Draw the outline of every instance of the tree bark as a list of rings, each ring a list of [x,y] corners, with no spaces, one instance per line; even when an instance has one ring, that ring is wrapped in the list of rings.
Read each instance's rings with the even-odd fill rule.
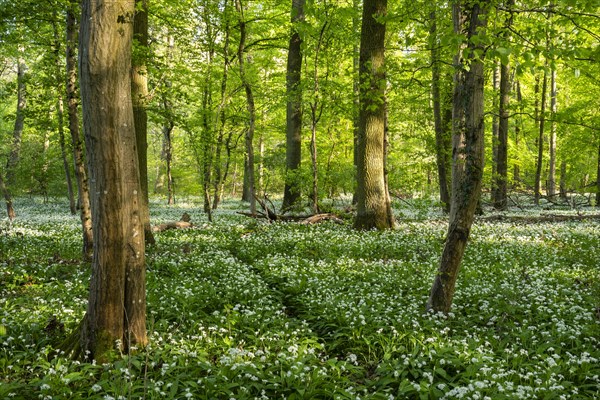
[[[567,193],[567,164],[565,160],[564,159],[561,163],[560,174],[560,179],[559,188],[560,198],[564,201],[568,200]]]
[[[146,64],[148,49],[148,0],[135,0],[135,5],[136,9],[133,28],[134,30],[134,39],[137,46],[134,49],[134,55],[132,59],[131,82],[131,91],[138,157],[141,189],[141,214],[142,222],[144,226],[145,238],[147,244],[155,244],[155,239],[150,225],[149,206],[148,175],[147,162],[147,150],[148,146],[147,135],[148,70]]]
[[[79,98],[77,90],[78,78],[77,64],[75,50],[77,43],[77,21],[76,16],[80,11],[80,4],[79,0],[71,0],[68,6],[66,16],[66,67],[67,71],[66,84],[66,94],[68,110],[69,131],[71,138],[73,153],[74,170],[78,188],[78,200],[82,230],[83,243],[82,250],[84,259],[91,260],[93,251],[93,243],[92,220],[90,201],[90,196],[79,122],[79,113],[78,109]]]
[[[496,187],[494,203],[494,207],[499,210],[505,210],[507,207],[507,192],[508,170],[508,139],[509,117],[510,85],[510,64],[502,64],[500,68],[500,88],[499,111],[499,120],[496,163],[497,163],[495,179],[496,178],[495,188]]]
[[[239,17],[240,39],[238,50],[238,58],[241,81],[245,91],[247,103],[248,121],[248,125],[245,137],[245,145],[246,155],[245,159],[243,200],[250,203],[250,213],[256,214],[255,185],[255,178],[254,157],[253,140],[255,129],[255,115],[256,115],[253,91],[246,74],[244,58],[245,57],[247,33],[246,28],[246,22],[244,16],[244,8],[242,4],[242,0],[236,0],[236,7]]]
[[[432,83],[431,87],[434,119],[434,123],[436,146],[436,160],[438,175],[440,201],[445,212],[449,212],[450,206],[450,194],[448,188],[448,178],[449,152],[449,138],[450,134],[448,125],[444,123],[442,116],[442,103],[440,86],[441,84],[441,76],[440,69],[441,65],[440,50],[440,45],[438,44],[437,21],[437,13],[435,9],[430,12],[431,25],[429,35],[429,44],[431,53]]]
[[[359,116],[360,104],[359,74],[360,66],[360,39],[358,40],[353,36],[353,109],[352,122],[353,120],[353,154],[354,182],[352,204],[356,205],[358,201],[357,188],[357,184],[358,152],[358,140],[360,120]],[[359,12],[360,8],[360,0],[353,0],[353,4],[354,14],[352,22],[353,26],[353,32],[358,32],[360,27],[360,16]]]
[[[81,341],[82,348],[90,352],[92,358],[102,362],[108,360],[113,349],[129,352],[136,346],[144,346],[147,342],[145,323],[146,300],[145,293],[144,229],[141,218],[141,198],[134,121],[131,94],[131,56],[133,32],[134,0],[84,0],[83,7],[80,46],[80,70],[84,128],[88,157],[88,166],[91,176],[94,246],[88,307],[82,328]]]
[[[600,141],[599,139],[598,150],[597,170],[596,181],[596,205],[595,203],[596,208],[600,208]]]
[[[481,187],[484,163],[484,78],[483,74],[485,51],[484,45],[473,41],[473,38],[484,33],[486,25],[486,14],[490,5],[490,1],[456,1],[453,5],[453,18],[455,34],[464,34],[467,41],[454,58],[455,68],[453,107],[453,145],[452,198],[448,232],[437,275],[435,278],[426,309],[438,312],[448,313],[451,306],[461,262],[463,258],[481,191]]]
[[[63,97],[66,89],[64,87],[65,82],[62,70],[62,64],[63,60],[60,54],[60,48],[61,44],[60,37],[58,30],[57,22],[53,20],[52,24],[54,37],[54,53],[55,73],[57,96],[56,100],[57,110],[57,128],[59,136],[59,142],[67,186],[67,191],[70,211],[72,215],[76,214],[77,210],[72,181],[65,140],[64,123],[64,101]],[[53,18],[56,19],[57,15],[53,12]]]
[[[5,184],[2,172],[0,170],[0,190],[1,190],[4,197],[6,206],[7,214],[9,221],[13,221],[16,216],[15,210],[14,209],[12,200],[12,196],[9,190]]]
[[[539,205],[539,201],[541,197],[541,188],[542,166],[543,160],[544,140],[545,118],[546,106],[547,80],[547,72],[544,70],[542,85],[539,120],[539,133],[537,142],[538,148],[534,188],[534,200],[536,205]]]
[[[300,197],[300,192],[298,178],[297,174],[300,168],[301,162],[302,99],[301,74],[303,56],[302,51],[302,38],[299,33],[297,25],[304,20],[304,10],[305,0],[292,0],[291,20],[292,28],[288,51],[286,81],[287,106],[286,111],[286,181],[284,191],[284,196],[282,206],[284,210],[291,207],[296,204]]]
[[[356,229],[385,229],[394,227],[393,217],[388,206],[389,196],[387,192],[385,181],[385,90],[386,86],[385,69],[385,40],[386,24],[380,20],[387,14],[387,0],[364,0],[363,7],[360,52],[360,100],[358,146],[357,185],[357,213],[354,225]]]
[[[522,116],[519,116],[518,120],[515,123],[515,145],[517,157],[518,158],[520,154],[520,146],[521,134],[523,122]],[[520,113],[523,114],[523,108],[522,95],[520,81],[517,79],[515,79],[515,86],[517,101],[519,105]],[[520,158],[515,163],[513,169],[513,182],[514,186],[519,185],[521,179],[520,174]]]
[[[15,122],[13,131],[11,147],[6,166],[6,172],[5,183],[9,188],[13,188],[16,183],[16,168],[19,162],[20,158],[22,140],[22,136],[24,125],[26,102],[26,91],[25,78],[26,64],[21,54],[20,53],[17,64],[17,105]]]
[[[499,97],[498,96],[500,85],[500,62],[496,61],[494,64],[492,76],[493,92],[493,98],[492,129],[492,138],[491,142],[492,148],[492,168],[491,191],[491,200],[494,202],[497,196],[497,177],[498,155],[499,127],[499,117],[496,112],[499,108],[498,101]]]
[[[548,184],[547,183],[548,191],[548,197],[553,198],[556,194],[556,144],[557,138],[555,116],[557,112],[557,90],[556,77],[557,71],[553,68],[551,72],[550,96],[551,96],[550,106],[551,116],[551,122],[549,144],[549,161]]]

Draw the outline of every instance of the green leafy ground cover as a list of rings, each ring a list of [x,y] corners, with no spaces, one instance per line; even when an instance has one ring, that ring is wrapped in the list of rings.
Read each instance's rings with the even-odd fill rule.
[[[158,245],[148,249],[148,325],[152,344],[132,356],[122,356],[107,365],[70,361],[55,349],[84,316],[90,267],[80,262],[79,225],[62,200],[43,205],[39,200],[18,199],[19,218],[10,227],[5,219],[0,222],[0,399],[166,399],[390,399],[415,398],[516,399],[579,399],[600,397],[600,265],[600,224],[598,220],[554,223],[477,222],[459,279],[453,312],[448,317],[423,313],[442,247],[446,223],[440,213],[423,206],[395,210],[404,220],[394,232],[355,232],[348,226],[329,223],[309,226],[292,223],[265,224],[234,213],[239,203],[228,203],[211,225],[192,203],[169,208],[153,204],[152,217],[155,223],[177,220],[187,210],[198,227],[187,231],[166,231],[157,235]],[[535,209],[518,215],[540,214]]]

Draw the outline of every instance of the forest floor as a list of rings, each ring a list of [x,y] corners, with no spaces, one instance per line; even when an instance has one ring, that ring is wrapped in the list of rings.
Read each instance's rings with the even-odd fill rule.
[[[151,345],[131,356],[124,355],[105,365],[68,360],[54,349],[77,326],[85,311],[90,267],[80,261],[80,230],[78,217],[69,215],[67,202],[20,198],[15,203],[19,217],[10,226],[5,218],[0,221],[0,399],[398,399],[526,399],[583,399],[600,398],[600,219],[571,220],[531,219],[542,215],[593,215],[594,209],[565,210],[532,208],[512,210],[494,219],[490,211],[476,221],[459,278],[451,315],[425,314],[424,307],[439,260],[448,220],[428,202],[404,202],[395,206],[398,228],[388,232],[356,232],[347,224],[270,223],[236,214],[244,205],[228,201],[209,224],[198,203],[188,202],[169,207],[152,202],[151,214],[154,225],[177,220],[187,211],[195,228],[156,233],[157,245],[147,248],[148,327]]]

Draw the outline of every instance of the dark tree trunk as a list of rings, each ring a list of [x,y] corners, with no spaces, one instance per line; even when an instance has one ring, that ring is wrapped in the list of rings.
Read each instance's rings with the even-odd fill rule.
[[[432,97],[436,146],[436,160],[438,176],[440,200],[445,211],[449,213],[450,205],[450,193],[448,189],[448,170],[450,149],[448,145],[450,141],[450,133],[448,124],[444,123],[442,115],[441,80],[441,75],[440,70],[441,66],[440,47],[438,43],[437,22],[437,14],[435,10],[430,13],[431,25],[429,35],[429,45],[431,49],[432,81]]]
[[[297,174],[299,170],[301,162],[301,139],[302,117],[302,103],[301,72],[303,55],[302,54],[302,39],[296,26],[304,20],[304,8],[305,0],[292,0],[292,9],[291,13],[292,31],[289,43],[286,80],[287,103],[286,116],[286,180],[282,208],[286,209],[296,204],[300,197],[300,192]]]
[[[555,118],[557,111],[557,97],[556,70],[553,68],[551,72],[551,94],[550,92],[551,100],[551,105],[550,109],[551,113],[551,121],[549,147],[549,161],[548,184],[547,183],[548,191],[547,196],[552,199],[556,194],[556,143],[557,139]]]
[[[78,78],[76,55],[75,51],[77,44],[77,21],[76,17],[80,12],[80,4],[79,0],[71,0],[67,9],[66,20],[66,60],[67,78],[66,88],[68,111],[69,129],[73,152],[74,170],[78,188],[78,202],[80,210],[80,218],[82,226],[83,246],[82,248],[84,259],[91,260],[93,251],[93,243],[92,220],[89,189],[79,122],[79,98],[77,90]]]
[[[255,129],[255,114],[256,116],[254,97],[252,87],[248,80],[246,73],[244,60],[245,56],[247,35],[246,26],[246,22],[244,16],[244,8],[242,4],[242,0],[236,0],[236,7],[239,17],[240,40],[238,48],[238,58],[241,81],[245,91],[247,103],[248,121],[248,125],[245,137],[245,145],[246,155],[245,159],[243,200],[250,203],[250,212],[254,215],[256,212],[254,155],[253,140]]]
[[[65,81],[62,69],[64,59],[60,56],[60,49],[61,45],[60,36],[58,30],[57,22],[54,20],[52,24],[54,37],[54,51],[55,73],[57,96],[57,125],[59,137],[59,142],[67,186],[70,211],[73,216],[77,213],[76,201],[75,200],[70,168],[65,140],[64,123],[64,101],[63,97],[65,92]],[[56,21],[57,17],[55,12],[53,16]]]
[[[13,221],[16,216],[15,210],[14,209],[12,200],[12,196],[9,190],[6,186],[1,171],[0,172],[0,190],[1,190],[4,197],[7,211],[7,215],[10,221]]]
[[[133,28],[134,30],[134,39],[137,46],[134,49],[134,55],[132,60],[131,83],[132,100],[138,158],[141,189],[141,214],[142,222],[144,226],[145,238],[147,244],[155,244],[155,239],[150,225],[149,208],[148,174],[147,165],[147,150],[148,146],[147,137],[147,109],[148,87],[148,71],[146,63],[148,48],[148,4],[147,0],[135,0],[135,5],[136,9]]]
[[[94,250],[88,307],[82,328],[81,341],[82,349],[90,351],[91,357],[104,363],[114,349],[129,352],[135,346],[144,346],[147,342],[145,322],[146,304],[145,283],[144,228],[141,220],[140,187],[134,123],[131,95],[131,57],[133,30],[134,3],[127,0],[84,0],[80,44],[80,68],[84,129],[88,154],[88,166],[91,176],[91,185],[93,218]]]
[[[452,195],[449,228],[438,272],[435,278],[427,305],[427,310],[448,313],[451,307],[456,282],[480,195],[484,161],[484,83],[483,68],[485,52],[483,45],[473,41],[473,37],[481,34],[485,31],[487,10],[490,6],[489,1],[456,1],[453,5],[453,13],[454,29],[456,34],[464,34],[467,40],[465,48],[461,48],[455,58],[455,85],[453,103],[453,148]],[[474,53],[479,54],[479,58],[472,57]]]
[[[386,24],[380,19],[387,14],[387,0],[364,0],[363,7],[360,53],[360,99],[358,147],[357,184],[357,213],[354,225],[356,229],[381,229],[392,228],[394,224],[393,216],[390,212],[389,201],[385,179],[385,90],[386,86],[385,69],[385,40]]]
[[[561,163],[560,174],[560,198],[564,201],[568,200],[567,193],[567,164],[565,160],[564,159]]]
[[[539,201],[541,197],[541,186],[542,168],[543,160],[544,140],[545,118],[546,106],[547,80],[547,72],[544,71],[540,104],[539,121],[539,133],[537,142],[538,150],[534,188],[535,204],[539,206]]]

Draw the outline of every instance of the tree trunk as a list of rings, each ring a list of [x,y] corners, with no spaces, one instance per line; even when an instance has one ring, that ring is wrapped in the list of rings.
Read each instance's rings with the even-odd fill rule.
[[[136,47],[134,47],[134,55],[132,59],[131,82],[132,99],[139,167],[139,171],[141,188],[141,214],[142,222],[144,226],[145,238],[147,244],[155,244],[155,239],[150,224],[147,158],[147,150],[148,146],[147,137],[147,109],[148,87],[148,70],[146,66],[146,62],[148,49],[148,0],[135,0],[135,5],[136,9],[133,28]]]
[[[286,181],[284,191],[284,196],[282,206],[284,210],[291,207],[296,204],[300,197],[300,191],[297,173],[299,172],[301,161],[301,139],[302,117],[302,103],[301,72],[303,55],[302,52],[302,39],[296,26],[304,20],[304,10],[305,0],[292,0],[292,9],[291,13],[292,31],[289,43],[286,80],[287,103],[286,116]]]
[[[536,166],[535,182],[534,187],[535,204],[539,206],[539,201],[541,197],[541,186],[542,166],[543,160],[544,138],[545,119],[547,84],[547,72],[544,71],[540,104],[539,125],[539,133],[537,142],[538,148],[538,152]]]
[[[92,220],[90,201],[90,195],[87,174],[85,166],[84,155],[80,131],[78,106],[79,100],[77,91],[78,77],[75,49],[77,45],[77,22],[76,17],[79,13],[79,0],[71,0],[67,9],[66,20],[66,64],[67,74],[66,93],[68,109],[69,130],[70,132],[73,152],[74,170],[78,188],[78,202],[80,209],[80,218],[82,226],[83,247],[82,248],[84,259],[91,260],[93,251],[93,243]]]
[[[445,212],[449,212],[450,204],[450,196],[447,179],[448,173],[447,169],[448,165],[449,149],[447,145],[449,136],[448,127],[444,122],[442,118],[442,103],[440,86],[441,84],[441,76],[440,69],[441,65],[440,50],[440,45],[438,44],[437,21],[437,14],[435,9],[430,13],[431,25],[429,35],[429,44],[431,53],[432,83],[431,87],[434,119],[434,124],[436,144],[436,160],[438,175],[440,201]]]
[[[363,10],[360,51],[360,103],[359,120],[357,182],[357,214],[354,225],[358,229],[384,229],[394,227],[394,222],[387,203],[389,198],[385,182],[385,91],[386,85],[384,57],[386,24],[380,19],[387,15],[387,0],[365,0],[363,4]]]
[[[172,112],[172,104],[168,97],[167,90],[165,90],[162,95],[162,105],[164,112],[164,120],[162,128],[162,145],[161,158],[165,163],[165,178],[167,182],[167,205],[175,205],[175,189],[172,174],[172,153],[173,149],[172,144],[172,134],[175,124]],[[173,55],[173,51],[175,43],[174,36],[169,34],[168,39],[168,50],[167,57],[171,62]],[[166,79],[165,84],[166,88],[170,88],[172,85],[170,81]],[[161,182],[161,175],[157,176],[157,187]]]
[[[255,129],[255,115],[256,115],[253,91],[246,75],[244,58],[245,56],[247,33],[244,15],[244,8],[242,4],[242,0],[236,0],[236,7],[239,17],[240,39],[238,50],[238,57],[240,76],[246,95],[248,118],[248,125],[245,137],[245,147],[246,153],[244,175],[244,200],[250,202],[250,212],[254,215],[256,212],[254,157],[253,140]]]
[[[91,358],[105,363],[113,350],[129,352],[135,346],[144,346],[147,342],[145,323],[146,302],[145,291],[144,229],[141,219],[141,198],[133,112],[131,94],[131,58],[134,11],[134,2],[130,0],[85,0],[83,5],[80,47],[80,68],[84,129],[88,154],[88,168],[91,174],[91,185],[93,218],[94,250],[88,307],[82,328],[81,343],[83,349],[90,352]]]
[[[560,185],[559,183],[560,191],[560,198],[564,201],[568,200],[567,193],[567,164],[565,160],[564,159],[561,163],[560,172]]]
[[[523,122],[522,116],[519,116],[518,120],[515,123],[515,145],[517,157],[519,157],[520,153],[520,145],[521,133]],[[517,79],[515,79],[515,86],[517,101],[519,105],[520,112],[522,115],[523,111],[522,95],[520,81]],[[520,159],[514,164],[513,175],[513,181],[514,186],[518,186],[521,179],[520,174]]]
[[[448,233],[440,263],[440,267],[433,284],[426,309],[438,312],[448,313],[451,307],[456,282],[480,195],[484,163],[484,78],[483,74],[485,51],[484,45],[473,41],[474,37],[482,34],[485,29],[487,8],[491,7],[488,1],[461,2],[457,1],[453,3],[453,18],[455,35],[464,34],[467,42],[459,51],[455,57],[455,84],[453,102],[453,145],[452,198]],[[478,54],[479,58],[474,58],[474,54]]]
[[[4,181],[2,172],[0,170],[0,189],[5,199],[5,202],[7,211],[7,215],[10,221],[13,221],[16,216],[16,215],[12,202],[12,198],[11,194],[9,190],[6,186]]]
[[[16,182],[16,168],[20,159],[22,136],[24,125],[26,102],[26,93],[25,76],[26,66],[22,55],[19,55],[17,66],[17,88],[18,94],[16,115],[12,138],[12,142],[6,166],[6,174],[5,183],[9,188],[13,188]],[[19,49],[20,53],[23,49]]]
[[[600,208],[600,141],[599,139],[598,150],[597,170],[596,181],[596,208]]]
[[[553,68],[551,72],[551,95],[551,121],[549,147],[549,161],[548,184],[547,183],[548,191],[548,197],[553,198],[556,194],[556,139],[557,141],[556,132],[556,125],[555,118],[557,111],[557,98],[556,69]]]
[[[495,61],[492,74],[493,80],[493,103],[492,107],[493,111],[492,116],[492,138],[491,142],[492,148],[492,168],[491,191],[491,200],[494,202],[497,197],[497,177],[498,155],[499,127],[499,119],[496,110],[499,110],[498,101],[498,96],[500,85],[500,61]]]
[[[354,182],[352,204],[356,205],[358,201],[357,192],[357,174],[356,176],[358,165],[358,140],[360,121],[359,115],[360,105],[359,73],[360,67],[360,42],[353,36],[353,109],[352,121],[353,123],[353,154]],[[360,7],[360,0],[353,0],[353,4],[354,14],[352,23],[353,25],[353,32],[359,32],[360,26],[360,17],[359,13]]]
[[[497,164],[496,171],[496,181],[495,185],[496,189],[494,203],[494,207],[499,210],[505,210],[507,207],[507,192],[508,170],[508,139],[509,117],[510,85],[510,64],[502,64],[500,68],[500,88],[499,111],[499,123],[497,147],[497,155],[496,160]]]
[[[72,181],[65,140],[64,125],[64,101],[63,96],[65,92],[64,86],[65,81],[63,77],[62,66],[63,59],[60,55],[60,37],[56,20],[57,18],[56,13],[53,13],[53,18],[56,19],[52,23],[54,38],[54,51],[55,73],[57,96],[57,125],[59,137],[59,142],[67,186],[70,211],[72,215],[76,214],[77,210]]]

